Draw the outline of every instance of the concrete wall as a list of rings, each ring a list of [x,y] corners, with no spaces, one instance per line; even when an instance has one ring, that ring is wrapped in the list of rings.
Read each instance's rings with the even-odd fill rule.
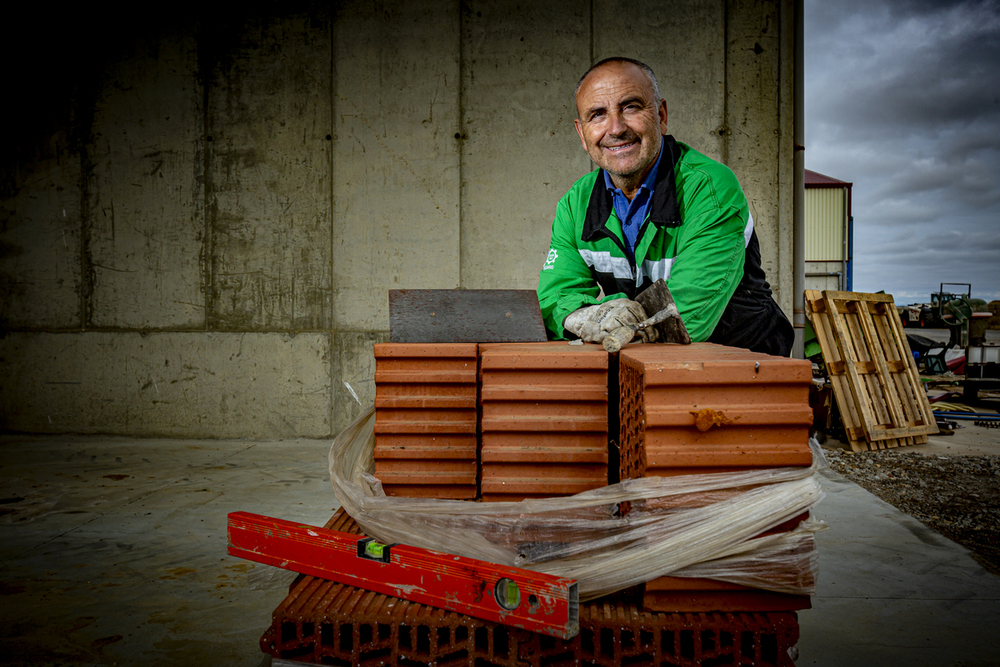
[[[791,312],[792,3],[743,0],[634,1],[626,22],[617,3],[479,1],[353,2],[242,15],[193,9],[122,30],[91,14],[43,16],[20,25],[23,39],[5,47],[5,62],[17,62],[12,99],[23,102],[3,146],[0,181],[0,427],[8,430],[206,437],[324,437],[335,433],[362,410],[345,383],[367,404],[374,397],[372,345],[388,338],[387,290],[395,288],[534,288],[545,255],[556,200],[591,165],[573,129],[572,86],[591,62],[616,53],[640,58],[656,69],[670,109],[669,128],[673,136],[734,167],[750,199],[768,275],[785,312]]]

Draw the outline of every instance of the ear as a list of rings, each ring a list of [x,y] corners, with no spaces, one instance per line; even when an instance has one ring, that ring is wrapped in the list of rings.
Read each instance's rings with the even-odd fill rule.
[[[660,131],[661,135],[667,134],[667,123],[668,115],[667,106],[665,100],[661,100],[660,105],[658,109],[658,113],[660,126]]]
[[[580,138],[583,149],[586,151],[588,150],[581,123],[579,118],[574,118],[574,125],[578,134]]]

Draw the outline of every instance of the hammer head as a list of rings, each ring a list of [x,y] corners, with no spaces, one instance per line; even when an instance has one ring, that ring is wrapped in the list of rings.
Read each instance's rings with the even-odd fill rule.
[[[641,293],[635,297],[635,301],[642,305],[648,316],[652,317],[656,314],[668,309],[676,313],[676,305],[664,280],[660,278]],[[658,342],[685,344],[691,344],[691,339],[679,314],[675,316],[668,316],[654,326],[659,333]]]

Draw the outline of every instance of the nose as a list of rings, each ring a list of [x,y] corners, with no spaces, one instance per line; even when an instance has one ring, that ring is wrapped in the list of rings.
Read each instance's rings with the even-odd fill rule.
[[[614,110],[609,113],[609,118],[608,133],[614,136],[619,136],[628,130],[627,126],[621,113],[616,110]]]

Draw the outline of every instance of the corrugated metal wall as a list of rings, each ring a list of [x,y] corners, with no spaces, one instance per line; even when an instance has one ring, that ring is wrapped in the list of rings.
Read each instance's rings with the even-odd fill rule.
[[[845,208],[846,190],[842,188],[807,188],[805,193],[806,261],[842,261],[846,254],[844,233],[846,225]]]

